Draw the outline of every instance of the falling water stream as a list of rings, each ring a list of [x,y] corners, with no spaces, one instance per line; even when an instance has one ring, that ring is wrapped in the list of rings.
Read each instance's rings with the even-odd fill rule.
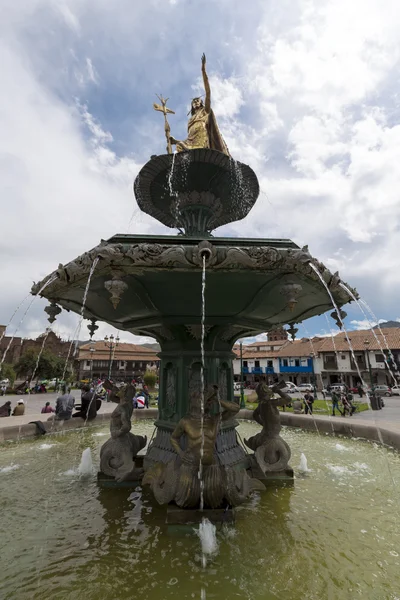
[[[205,352],[204,348],[205,336],[205,299],[206,277],[206,257],[204,254],[202,257],[203,262],[202,269],[201,303],[201,379],[201,438],[200,459],[198,475],[200,486],[200,510],[204,510],[204,492],[203,469],[204,439],[204,420],[205,398],[205,380],[204,376],[205,362]]]
[[[82,324],[84,317],[84,312],[88,293],[92,276],[97,265],[99,261],[99,257],[96,257],[93,261],[89,274],[84,293],[82,303],[79,320],[72,339],[70,345],[66,359],[62,376],[62,381],[65,381],[65,376],[68,365],[69,360],[74,342],[75,344],[75,352],[76,352],[79,336]]]
[[[31,386],[39,366],[40,360],[49,334],[51,330],[51,328],[47,328],[45,335],[44,335],[41,347],[37,357],[36,363],[29,382],[28,387],[28,397],[30,396],[31,390]]]
[[[339,320],[344,331],[349,348],[360,380],[362,385],[366,388],[366,396],[367,400],[370,410],[372,410],[371,402],[367,387],[361,373],[358,363],[357,363],[353,348],[345,326],[339,309],[327,284],[324,280],[322,276],[319,272],[315,265],[309,263],[311,267],[317,275],[326,290],[335,309]],[[383,445],[383,440],[382,436],[381,431],[375,419],[375,427],[377,432],[380,443]],[[392,481],[393,486],[396,486],[390,471],[389,463],[387,461],[387,464]]]
[[[346,285],[341,282],[340,285],[352,298],[357,305],[367,321],[371,331],[374,336],[377,343],[382,353],[384,360],[386,366],[395,384],[397,383],[396,377],[394,375],[387,361],[383,347],[378,337],[375,332],[373,324],[364,310],[361,304],[353,293]],[[383,338],[385,341],[387,347],[387,342],[382,330],[380,330]]]
[[[395,366],[395,370],[397,370],[397,364],[395,361],[394,357],[390,348],[387,342],[386,336],[383,333],[382,329],[381,329],[379,321],[374,313],[370,307],[365,300],[361,300],[359,301],[366,309],[370,314],[372,318],[377,324],[378,329],[380,332],[384,340],[386,348],[392,361]]]
[[[304,329],[309,340],[310,346],[312,350],[314,357],[317,357],[317,353],[314,346],[312,339],[307,329],[304,324],[303,322],[302,325]],[[327,400],[324,393],[324,398],[328,413],[330,412],[330,408]],[[312,412],[311,415],[313,417],[314,421],[314,425],[319,434],[319,431],[317,425],[315,421],[314,412]],[[320,376],[321,388],[324,389],[324,386],[321,373]],[[313,372],[314,376],[314,389],[316,389],[316,376]],[[332,434],[334,434],[334,427],[332,422],[331,421]],[[312,358],[312,362],[314,360],[313,356]],[[314,373],[314,368],[313,371]]]
[[[14,311],[7,324],[3,332],[0,336],[0,344],[6,333],[8,328],[13,320],[14,317],[18,311],[23,305],[29,297],[30,296],[30,292],[18,305]]]
[[[0,369],[3,364],[13,341],[20,327],[24,321],[29,310],[34,302],[40,295],[44,290],[44,289],[56,280],[58,276],[53,276],[46,281],[42,286],[37,293],[32,299],[28,305],[11,338],[3,354],[2,358],[0,362]],[[21,302],[20,306],[23,304]]]
[[[331,323],[330,323],[327,315],[325,312],[325,318],[327,323],[328,329],[330,333],[337,364],[338,367],[339,365],[339,354],[337,350],[334,333],[331,327]],[[343,384],[343,374],[344,373],[340,372],[340,379]]]

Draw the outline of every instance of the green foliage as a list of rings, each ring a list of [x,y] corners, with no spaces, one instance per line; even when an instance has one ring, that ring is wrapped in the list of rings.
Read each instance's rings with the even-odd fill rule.
[[[146,371],[143,377],[144,382],[150,389],[154,388],[155,385],[157,381],[157,375],[155,372],[151,371]]]
[[[12,365],[10,364],[5,363],[1,366],[0,371],[0,380],[7,379],[11,380],[10,381],[10,386],[12,387],[16,378],[16,373]]]
[[[50,351],[46,350],[43,351],[39,361],[38,367],[36,368],[37,361],[39,353],[34,349],[30,348],[21,356],[19,362],[15,365],[15,369],[18,375],[27,379],[31,378],[35,371],[35,379],[49,379],[62,376],[65,363],[65,359],[60,358]]]

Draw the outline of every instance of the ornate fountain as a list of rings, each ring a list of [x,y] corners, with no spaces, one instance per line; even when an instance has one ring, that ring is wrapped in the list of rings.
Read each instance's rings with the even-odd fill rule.
[[[210,90],[203,56],[202,69],[206,95],[205,101],[193,99],[187,139],[181,142],[171,137],[165,100],[160,96],[161,105],[153,105],[164,114],[168,154],[152,157],[139,173],[133,186],[139,208],[167,226],[179,230],[179,235],[152,236],[118,234],[58,269],[31,289],[36,295],[47,280],[54,279],[40,294],[51,301],[51,315],[60,307],[94,321],[104,321],[117,328],[137,335],[154,337],[160,345],[159,408],[156,430],[144,460],[144,473],[134,465],[135,454],[144,446],[143,438],[135,441],[131,429],[130,389],[119,392],[120,405],[112,419],[111,435],[103,463],[108,474],[120,481],[142,478],[160,503],[174,503],[183,508],[198,508],[202,496],[207,508],[241,504],[254,489],[261,489],[269,477],[292,477],[289,466],[290,450],[280,437],[278,403],[285,403],[288,399],[277,384],[272,391],[278,393],[278,400],[274,400],[270,389],[263,385],[258,388],[259,406],[253,417],[263,426],[262,432],[245,443],[255,453],[250,455],[237,439],[235,416],[239,409],[233,394],[232,348],[236,340],[245,336],[253,336],[285,324],[291,325],[331,309],[332,303],[312,264],[325,281],[338,307],[352,300],[341,286],[338,274],[332,274],[304,248],[286,239],[246,239],[217,237],[212,232],[220,226],[244,218],[254,206],[259,193],[257,177],[250,167],[232,159],[219,131],[210,102]],[[204,356],[201,351],[202,323],[201,289],[203,264],[206,268],[204,339]],[[84,306],[84,296],[90,271],[93,270]],[[171,144],[176,144],[178,153],[171,154]]]

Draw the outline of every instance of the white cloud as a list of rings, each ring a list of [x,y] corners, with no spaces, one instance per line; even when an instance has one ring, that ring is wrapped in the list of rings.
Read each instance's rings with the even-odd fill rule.
[[[364,319],[360,320],[351,320],[350,322],[353,330],[362,330],[369,329],[372,327],[370,326],[375,327],[378,323],[375,321],[371,321],[367,319]],[[379,319],[379,323],[380,325],[385,323],[387,319]]]

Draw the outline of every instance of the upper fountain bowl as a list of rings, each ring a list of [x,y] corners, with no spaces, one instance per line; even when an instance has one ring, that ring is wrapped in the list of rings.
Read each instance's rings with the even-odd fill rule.
[[[145,212],[169,227],[181,229],[188,236],[209,236],[212,230],[225,224],[242,219],[248,214],[255,203],[259,194],[259,185],[256,175],[250,167],[233,159],[219,151],[207,149],[197,149],[172,155],[168,154],[153,157],[140,171],[134,183],[134,191],[139,207]]]

